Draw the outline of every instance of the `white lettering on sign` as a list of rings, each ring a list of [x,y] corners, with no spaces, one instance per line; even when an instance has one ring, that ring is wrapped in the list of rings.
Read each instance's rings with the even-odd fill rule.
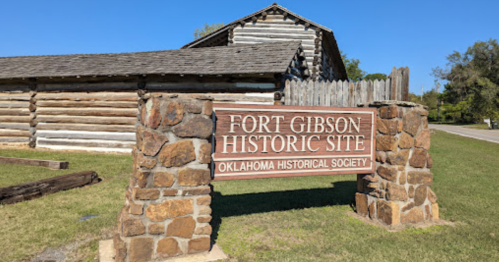
[[[374,172],[374,143],[376,110],[368,108],[299,107],[231,104],[215,104],[214,109],[216,120],[216,131],[214,135],[215,151],[213,155],[215,178],[227,176],[285,176],[285,174],[316,174],[367,173]]]

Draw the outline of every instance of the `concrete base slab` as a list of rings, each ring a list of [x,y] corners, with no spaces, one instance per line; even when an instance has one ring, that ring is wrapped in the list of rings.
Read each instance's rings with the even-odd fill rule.
[[[228,259],[228,257],[219,246],[215,244],[209,252],[200,254],[191,255],[183,257],[173,258],[168,259],[159,261],[158,262],[164,261],[165,262],[208,262]],[[115,252],[112,238],[111,240],[104,240],[99,242],[99,262],[115,262],[114,258],[115,256]]]

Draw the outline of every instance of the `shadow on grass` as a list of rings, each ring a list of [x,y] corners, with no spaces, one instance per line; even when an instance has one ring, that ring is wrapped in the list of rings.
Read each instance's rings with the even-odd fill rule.
[[[352,205],[354,201],[356,189],[356,181],[339,181],[332,183],[332,188],[323,188],[296,190],[257,193],[234,195],[223,195],[215,190],[213,200],[211,204],[212,212],[212,219],[211,223],[213,230],[212,237],[213,241],[217,239],[219,230],[223,217],[239,216],[257,213],[263,213],[275,211],[280,211],[337,205]]]

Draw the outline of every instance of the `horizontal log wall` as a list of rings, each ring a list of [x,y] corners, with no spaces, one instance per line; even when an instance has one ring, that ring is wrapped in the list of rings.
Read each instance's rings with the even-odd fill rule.
[[[37,147],[56,149],[66,149],[100,151],[130,152],[135,143],[135,125],[137,121],[138,96],[135,90],[126,91],[130,86],[124,86],[122,90],[113,91],[65,92],[60,93],[43,91],[40,90],[52,90],[63,87],[52,85],[44,85],[38,89],[36,105],[36,139]],[[97,86],[93,85],[89,90],[98,90]]]
[[[301,40],[304,51],[306,55],[306,60],[311,73],[314,66],[314,57],[319,55],[316,50],[322,42],[316,40],[318,31],[311,27],[306,27],[302,24],[298,23],[292,17],[285,17],[281,14],[277,14],[275,15],[267,15],[265,18],[259,17],[257,21],[252,23],[238,24],[233,30],[233,44],[251,44],[271,42],[284,41]],[[319,70],[318,65],[315,70]]]
[[[357,107],[358,104],[376,101],[391,100],[408,101],[409,69],[405,68],[393,69],[391,74],[387,80],[363,81],[358,82],[340,81],[300,81],[295,80],[291,81],[287,80],[284,91],[284,104],[288,105],[313,106]]]
[[[31,97],[28,86],[0,86],[1,93],[0,94],[0,144],[7,145],[22,145],[27,146],[30,138],[30,127],[29,123],[30,119],[30,99]]]
[[[177,95],[181,98],[187,98],[191,99],[200,97],[202,96],[212,98],[214,103],[233,103],[256,104],[274,104],[274,92],[254,93],[200,93],[171,93],[155,91],[151,91],[151,95],[156,96]]]

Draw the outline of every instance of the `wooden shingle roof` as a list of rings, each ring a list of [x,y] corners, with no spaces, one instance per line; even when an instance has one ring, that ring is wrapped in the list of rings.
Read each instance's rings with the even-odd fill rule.
[[[292,41],[249,45],[226,46],[147,52],[125,53],[95,54],[62,55],[40,56],[0,57],[0,79],[36,78],[49,77],[117,76],[162,74],[171,75],[217,75],[240,74],[272,74],[279,73],[284,74],[301,45],[299,41]]]

